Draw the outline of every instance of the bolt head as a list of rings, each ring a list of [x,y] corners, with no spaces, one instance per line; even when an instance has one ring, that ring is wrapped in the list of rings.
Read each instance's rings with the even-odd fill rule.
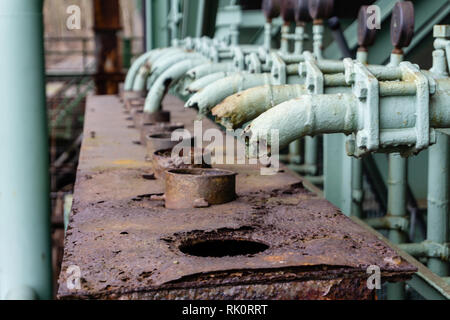
[[[450,37],[450,25],[435,25],[433,29],[433,36],[436,38],[446,38]]]

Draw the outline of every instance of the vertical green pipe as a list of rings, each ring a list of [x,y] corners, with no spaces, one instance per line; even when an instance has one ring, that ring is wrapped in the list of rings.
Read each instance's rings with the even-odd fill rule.
[[[406,216],[406,203],[407,181],[407,159],[401,157],[400,153],[389,154],[388,163],[388,197],[387,210],[389,215],[402,217]],[[387,285],[387,297],[392,300],[404,300],[406,296],[404,283],[393,283]],[[389,230],[389,239],[392,243],[397,244],[403,243],[407,240],[405,234],[399,230]],[[398,66],[403,60],[403,54],[391,52],[389,66]]]
[[[449,182],[449,171],[450,161],[449,144],[450,140],[448,135],[437,132],[437,143],[429,149],[428,182],[428,206],[427,229],[427,239],[437,243],[445,243],[449,241],[449,191],[450,187]],[[449,276],[449,263],[445,262],[438,258],[430,258],[428,261],[428,268],[440,276]]]
[[[2,46],[0,65],[0,93],[1,99],[0,134],[2,142],[0,166],[0,298],[31,299],[31,298],[50,299],[52,295],[49,182],[48,143],[48,134],[45,98],[42,0],[1,0],[0,5],[0,42]]]
[[[149,51],[153,49],[153,37],[152,33],[153,31],[153,21],[152,17],[153,11],[153,7],[152,0],[145,0],[145,17],[146,39],[146,51]]]
[[[122,40],[123,51],[122,64],[123,68],[128,69],[129,69],[131,65],[132,55],[132,42],[131,38],[127,37],[123,37]]]
[[[309,175],[315,175],[317,170],[318,147],[318,137],[312,137],[309,136],[305,137],[305,165],[309,168],[314,168],[313,170],[314,172],[311,171]]]
[[[392,216],[397,216],[404,217],[406,213],[407,165],[407,159],[401,157],[400,153],[389,154],[388,185],[388,214]],[[405,289],[403,283],[393,283],[388,285],[387,290],[388,298],[392,300],[401,300],[405,299]],[[389,238],[392,243],[397,244],[404,243],[406,240],[405,234],[399,230],[389,230]]]

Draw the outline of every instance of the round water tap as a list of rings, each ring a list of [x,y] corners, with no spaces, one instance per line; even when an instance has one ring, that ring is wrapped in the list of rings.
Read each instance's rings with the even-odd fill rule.
[[[267,20],[269,21],[279,16],[280,14],[280,0],[263,0],[262,5],[262,10]]]
[[[367,23],[371,15],[372,14],[369,14],[367,10],[370,6],[362,6],[359,11],[358,18],[358,46],[366,48],[374,44],[377,29],[375,28],[369,28],[368,23]]]
[[[281,4],[280,9],[281,16],[284,22],[295,22],[295,14],[296,0],[281,0]]]
[[[409,46],[413,37],[414,33],[414,26],[415,22],[414,13],[414,7],[412,1],[405,1],[401,2],[397,2],[393,10],[391,22],[391,40],[392,44],[395,48],[400,49]]]
[[[330,18],[333,14],[334,10],[334,0],[309,0],[309,12],[311,16],[314,20],[322,20]]]
[[[312,18],[309,11],[309,1],[307,0],[298,0],[294,2],[296,2],[295,9],[295,20],[298,22],[309,22],[313,19]]]

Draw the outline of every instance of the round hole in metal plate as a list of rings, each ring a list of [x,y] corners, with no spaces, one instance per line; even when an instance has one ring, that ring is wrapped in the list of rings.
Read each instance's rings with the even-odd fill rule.
[[[252,255],[268,250],[269,246],[263,243],[244,239],[212,239],[210,240],[189,240],[179,246],[179,250],[184,253],[192,256],[205,257],[224,257],[229,256]]]

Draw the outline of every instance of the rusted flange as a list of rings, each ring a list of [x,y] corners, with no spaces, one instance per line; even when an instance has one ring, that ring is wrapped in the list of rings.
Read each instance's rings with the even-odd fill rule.
[[[145,102],[145,98],[137,97],[134,98],[126,99],[125,104],[125,109],[129,111],[130,111],[133,109],[143,109]]]
[[[124,91],[122,95],[122,99],[125,101],[128,99],[140,98],[144,98],[146,97],[145,93],[147,93],[144,91]]]
[[[236,173],[231,171],[215,169],[172,169],[166,171],[165,192],[165,207],[171,209],[182,209],[200,207],[205,207],[212,205],[225,203],[233,201],[236,197],[235,187],[236,181]]]
[[[283,20],[283,21],[288,23],[295,22],[295,9],[297,0],[281,0],[280,7],[280,13]]]
[[[311,16],[314,20],[322,20],[330,18],[333,14],[334,10],[334,0],[309,0],[308,5],[309,3],[309,12]]]
[[[308,0],[298,0],[296,1],[295,10],[295,20],[299,23],[309,22],[312,21],[311,15],[310,15],[309,11]]]
[[[374,44],[377,29],[375,28],[369,28],[367,24],[367,22],[370,17],[367,11],[367,10],[369,6],[362,6],[359,11],[358,18],[358,44],[360,48],[367,48],[372,45]]]
[[[161,122],[159,123],[143,123],[140,129],[140,139],[141,145],[146,145],[146,144],[147,138],[146,140],[147,135],[157,133],[172,132],[178,129],[184,129],[184,124],[182,123],[177,123]]]
[[[162,133],[157,133],[147,134],[146,139],[147,157],[150,161],[154,152],[158,150],[172,149],[175,146],[179,144],[183,140],[172,140],[172,132],[166,132]],[[194,137],[191,136],[187,134],[183,137],[185,146],[194,146]]]
[[[391,22],[391,40],[392,44],[396,49],[400,49],[408,46],[411,42],[414,35],[414,26],[415,22],[414,13],[414,7],[412,1],[405,1],[401,2],[397,2],[393,10]]]
[[[160,150],[155,151],[152,157],[152,161],[154,176],[158,179],[165,179],[165,171],[171,169],[177,169],[200,168],[210,168],[210,165],[205,163],[202,156],[202,164],[195,164],[195,153],[196,151],[203,155],[203,150],[199,149],[191,148],[190,154],[185,157],[183,153],[185,149],[181,149],[178,154],[173,154],[172,149]]]
[[[262,10],[265,16],[267,21],[270,21],[274,18],[278,17],[280,14],[280,0],[263,0],[262,5]]]
[[[138,129],[140,129],[144,123],[151,123],[170,122],[170,112],[166,111],[161,111],[150,113],[145,112],[141,109],[133,109],[132,111],[132,115],[135,127]]]

